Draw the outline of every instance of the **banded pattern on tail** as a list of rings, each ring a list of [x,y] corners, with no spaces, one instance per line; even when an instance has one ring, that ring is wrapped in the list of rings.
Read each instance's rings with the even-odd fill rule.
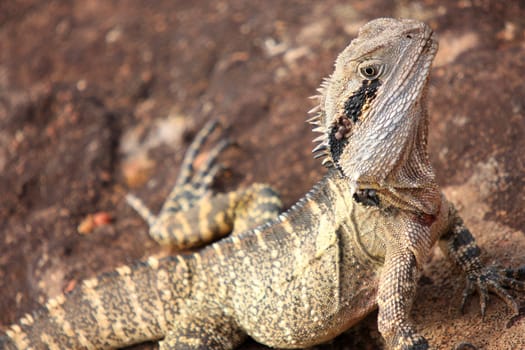
[[[191,271],[189,260],[180,256],[160,260],[152,258],[132,266],[125,266],[95,278],[86,280],[74,291],[50,300],[39,310],[32,315],[28,314],[6,332],[12,343],[4,339],[5,349],[105,349],[124,346],[149,340],[161,339],[165,335],[169,324],[173,323],[185,298],[191,294]]]

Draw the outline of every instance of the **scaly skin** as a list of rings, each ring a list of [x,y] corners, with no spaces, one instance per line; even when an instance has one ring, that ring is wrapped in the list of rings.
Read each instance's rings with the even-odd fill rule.
[[[263,184],[226,194],[211,195],[208,186],[218,169],[214,160],[227,143],[219,144],[202,171],[197,173],[192,166],[195,155],[215,124],[208,124],[198,136],[183,164],[181,175],[160,214],[156,217],[137,198],[130,196],[127,201],[149,222],[152,237],[161,243],[183,248],[206,247],[194,253],[160,260],[152,259],[85,282],[71,294],[50,301],[36,315],[23,317],[0,341],[0,349],[114,348],[149,340],[159,340],[160,349],[234,349],[248,336],[270,346],[286,348],[308,347],[333,338],[356,323],[373,310],[379,308],[378,325],[388,349],[421,350],[430,348],[427,341],[417,331],[409,317],[420,267],[438,239],[447,255],[464,270],[467,276],[466,298],[476,289],[480,292],[482,314],[485,310],[488,291],[493,291],[517,313],[518,307],[506,288],[523,291],[525,270],[500,270],[482,265],[479,258],[480,250],[454,208],[440,192],[426,151],[428,118],[425,109],[425,90],[431,63],[437,49],[437,41],[429,27],[420,22],[409,20],[378,19],[364,26],[357,37],[338,57],[334,72],[320,88],[318,114],[309,120],[321,134],[314,151],[325,157],[323,163],[330,168],[327,175],[302,199],[286,212],[268,221],[268,217],[277,215],[281,203],[274,191]]]

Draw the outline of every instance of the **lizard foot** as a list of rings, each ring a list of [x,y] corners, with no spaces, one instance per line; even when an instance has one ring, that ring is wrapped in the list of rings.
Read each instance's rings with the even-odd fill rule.
[[[397,350],[429,350],[430,348],[428,343],[426,339],[422,336],[410,330],[405,331],[401,330],[396,335],[390,347],[387,348]]]
[[[169,212],[173,213],[187,210],[192,207],[209,193],[211,185],[216,175],[223,168],[217,162],[218,157],[225,149],[234,143],[228,139],[223,139],[212,148],[207,156],[208,157],[197,172],[194,168],[194,164],[208,138],[220,124],[214,120],[207,123],[198,133],[186,152],[177,181],[167,198],[160,213]],[[128,204],[132,207],[149,223],[150,227],[154,225],[158,218],[151,213],[141,200],[129,193],[126,198]]]
[[[181,170],[174,187],[166,200],[163,210],[168,210],[172,212],[186,210],[206,195],[217,173],[221,170],[221,165],[216,163],[219,155],[227,148],[234,143],[228,139],[223,139],[210,150],[204,163],[200,167],[200,171],[195,171],[194,166],[195,162],[208,138],[219,125],[219,121],[213,120],[206,124],[197,134],[187,150],[181,166]]]
[[[509,294],[508,290],[525,291],[525,282],[521,280],[525,278],[525,266],[515,269],[504,269],[494,266],[482,267],[469,271],[467,275],[466,286],[463,295],[461,306],[462,313],[467,300],[476,290],[480,294],[481,317],[484,318],[490,291],[495,294],[506,303],[509,308],[512,309],[515,315],[519,315],[519,307],[513,296]]]
[[[218,195],[212,193],[211,186],[217,174],[223,168],[218,162],[220,154],[234,143],[228,139],[222,139],[210,149],[202,163],[195,170],[194,166],[208,138],[220,124],[216,120],[207,123],[197,134],[185,154],[177,180],[158,215],[154,215],[141,200],[129,193],[126,197],[128,204],[136,210],[149,224],[149,235],[160,244],[178,250],[190,249],[213,241],[231,232],[233,219],[229,206],[233,206],[236,202],[231,200],[234,196],[228,194]]]

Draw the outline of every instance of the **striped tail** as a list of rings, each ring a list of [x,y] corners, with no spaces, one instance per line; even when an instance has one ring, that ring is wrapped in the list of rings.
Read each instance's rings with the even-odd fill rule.
[[[71,293],[50,300],[39,310],[32,315],[27,315],[21,319],[6,332],[8,338],[0,338],[0,350],[23,349],[105,349],[125,346],[151,340],[157,340],[165,336],[168,323],[172,324],[184,300],[190,293],[190,274],[189,260],[180,255],[159,260],[152,258],[145,262],[119,268],[115,271],[103,274],[98,277],[85,281]]]

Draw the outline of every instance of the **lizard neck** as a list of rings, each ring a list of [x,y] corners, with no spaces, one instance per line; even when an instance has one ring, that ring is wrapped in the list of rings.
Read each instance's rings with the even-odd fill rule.
[[[419,103],[414,106],[412,113],[418,113],[422,115],[412,119],[418,121],[413,132],[414,137],[405,145],[405,149],[402,153],[402,158],[386,177],[381,187],[378,192],[383,194],[385,201],[390,204],[402,209],[409,210],[436,217],[439,212],[441,199],[439,187],[435,180],[435,174],[430,162],[427,150],[428,119],[426,110],[422,106],[425,104]]]

